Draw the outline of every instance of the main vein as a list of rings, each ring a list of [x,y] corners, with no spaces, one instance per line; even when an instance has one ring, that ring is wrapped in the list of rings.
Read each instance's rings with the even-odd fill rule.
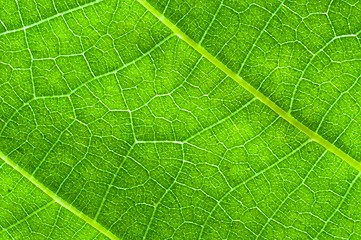
[[[0,159],[1,159],[5,162],[27,179],[38,188],[51,198],[57,203],[81,219],[109,238],[113,240],[118,240],[120,239],[96,221],[83,213],[79,210],[66,201],[61,198],[56,194],[44,185],[14,162],[2,152],[0,150]]]
[[[292,125],[304,133],[309,137],[327,149],[328,151],[333,153],[340,158],[359,171],[361,171],[361,164],[356,160],[352,157],[334,145],[317,133],[313,131],[299,121],[290,114],[284,110],[262,93],[247,82],[236,73],[234,72],[214,56],[187,35],[179,28],[168,19],[161,13],[145,0],[137,0],[141,4],[151,13],[157,18],[180,38],[194,49],[209,61],[221,70],[239,84],[245,89],[253,95],[259,100]]]

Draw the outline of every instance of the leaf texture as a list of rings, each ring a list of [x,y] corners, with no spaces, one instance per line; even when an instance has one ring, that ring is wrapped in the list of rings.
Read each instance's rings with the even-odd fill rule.
[[[223,0],[212,1],[144,0],[54,1],[42,0],[28,1],[0,0],[0,239],[361,239],[361,213],[358,200],[361,195],[360,175],[361,143],[360,131],[361,77],[361,2],[352,0],[314,1],[245,1]]]

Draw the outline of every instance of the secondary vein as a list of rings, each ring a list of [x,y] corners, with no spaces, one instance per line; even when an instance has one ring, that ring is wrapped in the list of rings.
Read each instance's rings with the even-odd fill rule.
[[[355,159],[334,145],[317,133],[313,131],[306,126],[280,107],[265,95],[250,84],[230,69],[224,64],[186,34],[150,4],[145,0],[136,0],[143,6],[160,21],[172,31],[181,39],[189,45],[209,61],[226,74],[239,84],[245,89],[253,95],[259,100],[292,125],[301,131],[313,140],[318,143],[350,165],[359,171],[361,171],[361,164]]]
[[[40,182],[33,176],[14,162],[2,152],[0,150],[0,157],[3,161],[14,169],[38,188],[51,198],[57,203],[90,225],[110,239],[115,240],[119,240],[119,238],[112,233],[107,229],[99,223],[82,212],[60,197]]]

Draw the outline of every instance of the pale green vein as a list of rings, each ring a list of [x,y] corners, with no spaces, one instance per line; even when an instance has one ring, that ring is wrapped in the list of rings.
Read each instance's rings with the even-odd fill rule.
[[[38,188],[51,198],[57,203],[90,225],[103,234],[107,237],[113,240],[117,240],[120,239],[96,221],[83,213],[79,210],[66,201],[64,200],[44,185],[14,162],[2,152],[0,150],[0,158],[27,179]]]
[[[361,174],[360,172],[352,181],[349,186],[341,200],[337,206],[334,211],[328,218],[324,223],[321,229],[316,236],[315,239],[319,239],[319,236],[323,233],[324,233],[326,228],[330,222],[338,212],[342,214],[341,210],[340,210],[342,205],[343,205],[348,196],[351,192],[352,187],[354,186],[356,182],[359,178]]]
[[[281,158],[272,164],[251,176],[240,183],[233,187],[229,190],[220,198],[209,212],[207,217],[204,223],[199,234],[198,239],[201,239],[205,227],[212,215],[215,211],[217,207],[218,206],[229,196],[234,192],[240,187],[245,185],[252,180],[264,174],[268,171],[272,169],[276,166],[280,164],[282,162],[295,154],[303,148],[308,144],[309,144],[311,140],[307,140],[291,152]]]
[[[181,145],[182,149],[182,155],[183,155],[182,159],[182,163],[172,183],[171,184],[165,191],[154,206],[153,209],[152,214],[144,234],[143,236],[143,240],[145,240],[146,239],[150,229],[155,217],[155,213],[156,213],[159,206],[168,193],[171,192],[173,187],[177,182],[181,172],[182,172],[184,165],[185,154],[184,145]]]
[[[114,186],[114,181],[115,183],[116,178],[118,175],[123,166],[123,165],[130,155],[136,144],[137,143],[133,143],[132,147],[131,145],[127,153],[124,157],[122,161],[116,171],[112,178],[111,182],[109,184],[105,194],[99,207],[96,214],[94,219],[97,220],[97,219],[103,208],[106,200],[110,192],[112,186]]]
[[[356,160],[352,157],[334,145],[317,133],[313,131],[296,119],[290,114],[284,110],[262,93],[247,82],[236,73],[234,72],[214,56],[187,35],[179,28],[168,19],[145,0],[138,0],[139,3],[143,5],[146,9],[156,17],[165,25],[171,30],[181,39],[189,45],[209,61],[221,70],[239,84],[245,89],[256,97],[256,98],[267,106],[292,125],[304,133],[313,140],[318,143],[350,165],[359,171],[361,171],[361,164]]]
[[[12,228],[13,228],[26,221],[32,217],[51,206],[51,205],[55,203],[54,199],[43,206],[31,213],[27,215],[27,216],[13,224],[4,228],[0,230],[0,234],[2,232],[7,232]]]
[[[94,5],[103,1],[104,0],[96,0],[96,1],[88,3],[83,5],[79,5],[78,7],[71,9],[69,9],[63,12],[58,13],[50,17],[43,19],[39,21],[20,28],[9,30],[2,33],[0,33],[0,37],[1,36],[16,32],[26,30],[33,27],[49,21],[56,18],[63,16],[68,14]]]

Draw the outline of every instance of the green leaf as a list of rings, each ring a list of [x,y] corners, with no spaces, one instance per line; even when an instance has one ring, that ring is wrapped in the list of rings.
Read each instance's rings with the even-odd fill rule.
[[[361,2],[356,0],[286,1],[249,1],[227,0],[212,1],[106,0],[91,1],[85,0],[40,0],[28,1],[0,0],[0,239],[361,239],[360,179],[361,139],[360,134],[361,112]]]

